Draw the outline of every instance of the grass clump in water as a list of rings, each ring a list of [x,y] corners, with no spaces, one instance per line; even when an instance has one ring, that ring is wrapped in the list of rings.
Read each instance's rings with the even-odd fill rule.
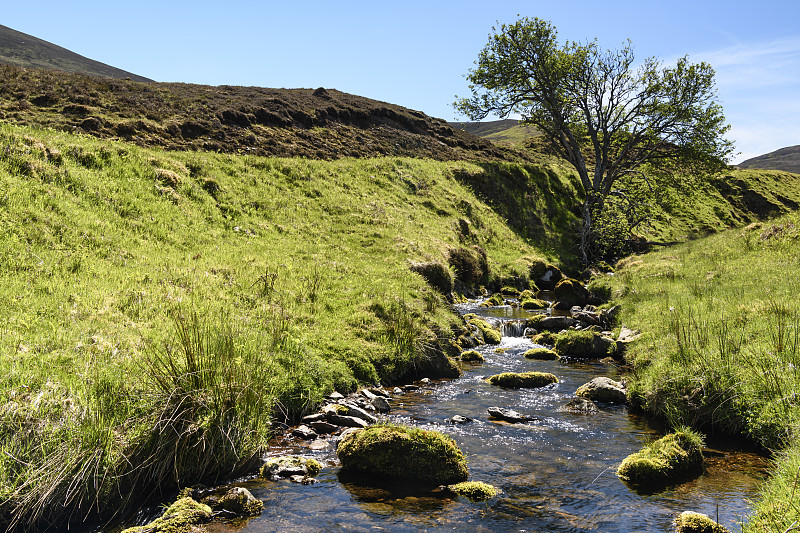
[[[446,486],[448,490],[454,493],[467,498],[473,501],[485,501],[497,496],[500,492],[500,490],[489,484],[478,481],[467,481]]]

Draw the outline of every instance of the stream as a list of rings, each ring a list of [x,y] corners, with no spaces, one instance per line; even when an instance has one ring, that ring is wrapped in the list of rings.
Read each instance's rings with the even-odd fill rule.
[[[525,337],[504,336],[500,346],[479,346],[486,362],[478,364],[463,363],[463,375],[457,379],[421,384],[418,390],[395,394],[390,402],[393,411],[382,418],[392,422],[441,431],[453,437],[467,457],[471,480],[489,482],[503,491],[489,502],[475,503],[460,497],[449,498],[340,483],[334,445],[323,438],[309,443],[284,438],[270,449],[270,456],[295,453],[314,457],[325,466],[315,484],[303,485],[287,481],[245,480],[234,484],[248,488],[265,506],[260,517],[236,524],[215,523],[208,526],[209,531],[229,533],[336,531],[368,532],[473,531],[478,532],[587,531],[610,532],[674,532],[673,519],[685,509],[705,513],[735,532],[748,512],[748,498],[753,498],[766,475],[767,459],[713,442],[705,452],[706,472],[700,478],[652,495],[640,495],[628,489],[614,474],[620,460],[662,434],[644,418],[629,413],[625,406],[601,406],[600,414],[582,415],[559,411],[579,386],[597,376],[622,377],[613,365],[597,362],[533,361],[521,355],[535,345]],[[561,382],[541,389],[507,390],[487,384],[483,378],[499,372],[536,370],[554,373]],[[510,306],[484,309],[474,303],[457,305],[460,313],[474,312],[498,323],[531,315]],[[518,424],[490,421],[486,410],[491,406],[510,408],[537,418],[531,423]],[[447,420],[457,414],[474,420],[464,425],[452,425]]]

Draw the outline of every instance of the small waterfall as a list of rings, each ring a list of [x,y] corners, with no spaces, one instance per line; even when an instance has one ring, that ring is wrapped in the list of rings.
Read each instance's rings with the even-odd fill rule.
[[[501,333],[503,337],[520,337],[524,336],[524,332],[526,328],[526,320],[519,320],[517,321],[506,321],[501,324]]]

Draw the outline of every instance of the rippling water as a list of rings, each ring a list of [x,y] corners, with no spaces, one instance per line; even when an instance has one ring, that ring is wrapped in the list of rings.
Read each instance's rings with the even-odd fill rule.
[[[615,475],[615,468],[624,457],[638,450],[650,439],[660,436],[643,418],[629,414],[625,406],[603,407],[597,415],[577,415],[558,411],[573,395],[577,388],[597,375],[620,378],[614,366],[600,363],[569,363],[526,360],[521,354],[535,345],[525,338],[504,338],[501,345],[479,347],[486,360],[484,364],[465,364],[462,378],[432,384],[394,397],[390,421],[441,431],[452,436],[467,456],[471,479],[492,483],[504,492],[488,503],[474,503],[462,498],[444,498],[339,482],[334,448],[324,440],[311,445],[288,441],[269,453],[299,452],[314,457],[327,466],[311,486],[260,480],[239,482],[265,503],[262,516],[236,525],[215,524],[210,531],[272,532],[315,531],[462,531],[491,532],[554,531],[563,532],[594,531],[602,532],[673,531],[672,521],[684,509],[706,513],[733,531],[748,511],[747,499],[753,497],[765,475],[766,460],[754,454],[721,449],[706,454],[706,473],[698,479],[654,495],[640,495],[629,490]],[[506,390],[486,384],[482,378],[500,371],[551,371],[561,382],[539,390]],[[507,407],[538,418],[533,422],[518,425],[489,421],[486,409],[490,406]],[[520,311],[508,307],[481,312],[501,319],[520,318]],[[446,421],[455,414],[475,419],[470,423],[454,427]]]

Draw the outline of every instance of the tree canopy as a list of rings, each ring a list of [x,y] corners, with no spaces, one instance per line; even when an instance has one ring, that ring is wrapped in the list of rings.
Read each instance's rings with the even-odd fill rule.
[[[679,164],[698,164],[706,168],[722,167],[734,147],[724,136],[728,129],[716,92],[713,68],[706,63],[691,64],[685,56],[673,66],[666,66],[655,58],[647,58],[637,65],[630,40],[620,50],[602,50],[595,41],[585,43],[569,42],[559,46],[555,27],[540,19],[522,18],[515,23],[496,28],[467,76],[473,96],[457,100],[455,107],[473,120],[480,120],[492,113],[501,117],[517,114],[540,130],[555,151],[574,166],[586,193],[583,228],[581,232],[581,251],[586,262],[594,220],[600,215],[608,195],[624,196],[624,192],[613,188],[618,179],[643,167],[663,169]]]

